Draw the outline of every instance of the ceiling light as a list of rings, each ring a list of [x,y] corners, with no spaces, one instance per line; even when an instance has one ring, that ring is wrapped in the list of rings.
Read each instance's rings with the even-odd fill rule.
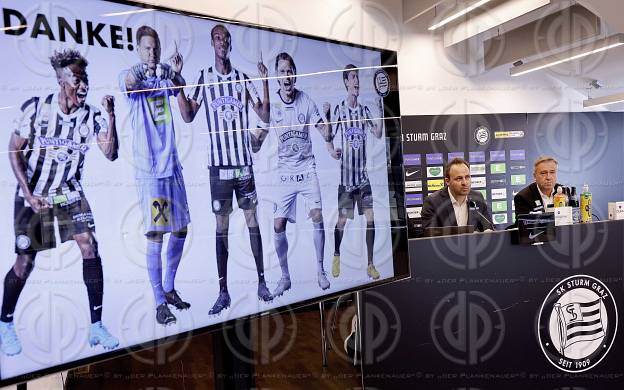
[[[601,97],[588,99],[583,101],[583,107],[586,108],[601,106],[609,105],[624,102],[624,93],[618,93],[620,94],[615,94]]]
[[[542,69],[560,64],[566,62],[578,59],[586,56],[604,51],[624,44],[624,33],[618,33],[603,39],[573,48],[563,52],[538,59],[534,61],[510,68],[510,76],[517,76]]]
[[[462,16],[467,14],[477,8],[487,3],[492,0],[480,0],[473,3],[443,19],[439,22],[428,27],[428,30],[431,31],[435,30],[461,17]]]

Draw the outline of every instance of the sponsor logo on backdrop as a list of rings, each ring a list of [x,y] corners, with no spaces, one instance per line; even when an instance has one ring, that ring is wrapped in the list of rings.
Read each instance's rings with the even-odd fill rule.
[[[505,323],[501,308],[497,304],[490,296],[480,291],[456,291],[444,296],[435,307],[430,322],[430,331],[432,339],[436,348],[445,358],[454,363],[468,366],[481,364],[495,356],[503,341],[505,334]]]
[[[507,224],[508,218],[507,219],[507,214],[493,214],[493,222],[496,224]]]
[[[386,71],[382,69],[378,69],[374,75],[374,87],[377,94],[382,97],[386,97],[389,93],[390,89],[390,82],[389,77]]]
[[[410,206],[413,205],[422,205],[423,203],[423,195],[421,194],[406,194],[406,205]]]
[[[414,166],[421,165],[421,155],[419,154],[404,154],[403,159],[405,167],[406,166]]]
[[[499,212],[506,212],[507,210],[507,201],[493,201],[492,204],[492,213]]]
[[[494,133],[494,138],[496,139],[511,138],[523,138],[525,134],[524,131],[498,131]]]
[[[421,218],[421,213],[422,207],[407,207],[406,210],[409,218],[415,219],[417,218]]]
[[[486,173],[486,165],[484,164],[471,164],[470,167],[470,171],[471,175],[485,175]]]
[[[505,161],[506,157],[506,154],[504,150],[499,150],[501,151],[490,151],[490,161],[494,162],[495,161]]]
[[[480,126],[475,129],[474,134],[474,138],[476,142],[480,145],[484,145],[488,143],[490,139],[490,131],[487,127],[483,126]]]
[[[526,175],[522,174],[520,175],[511,175],[511,185],[525,185],[526,183]]]
[[[406,181],[405,184],[405,191],[408,192],[422,192],[422,183],[421,179],[416,181]]]
[[[485,161],[485,152],[481,151],[476,151],[478,152],[469,152],[469,162],[472,163],[484,163]]]
[[[571,373],[577,373],[589,370],[597,365],[608,353],[615,339],[618,325],[618,317],[616,301],[608,288],[600,279],[586,275],[573,275],[559,282],[551,289],[540,308],[538,322],[538,334],[540,346],[548,361],[560,370]]]
[[[442,189],[444,186],[444,180],[442,179],[438,179],[440,180],[428,180],[427,185],[427,190],[431,193],[432,191],[436,191]]]
[[[521,150],[510,150],[510,160],[515,161],[523,161],[526,159],[525,154],[525,150],[523,149],[519,149]]]
[[[487,190],[483,189],[478,189],[480,190],[476,190],[481,193],[485,201],[486,199],[487,201],[488,196],[487,198]]]
[[[441,153],[433,153],[431,154],[426,154],[426,163],[429,165],[443,164],[443,154]]]
[[[492,163],[494,164],[490,164],[490,173],[493,174],[502,174],[506,173],[506,164],[504,163]]]
[[[406,178],[414,179],[417,178],[421,178],[422,176],[422,170],[419,166],[418,168],[406,168],[405,170],[405,174]]]
[[[450,152],[452,153],[448,153],[448,159],[449,161],[455,158],[459,158],[464,159],[465,157],[465,156],[464,152]]]
[[[408,133],[404,134],[404,139],[408,142],[418,142],[439,141],[447,141],[447,136],[446,132],[434,132],[432,133]]]
[[[510,170],[524,170],[528,167],[525,165],[524,165],[511,164],[510,166]]]
[[[491,198],[494,199],[506,199],[507,197],[507,189],[505,188],[502,188],[498,189],[491,189]]]
[[[432,167],[427,167],[427,177],[443,177],[443,166],[434,166]]]
[[[472,177],[471,180],[471,187],[476,189],[477,188],[485,188],[486,186],[486,177]]]
[[[506,185],[507,183],[507,182],[506,178],[498,178],[494,179],[490,179],[490,184],[493,185]]]

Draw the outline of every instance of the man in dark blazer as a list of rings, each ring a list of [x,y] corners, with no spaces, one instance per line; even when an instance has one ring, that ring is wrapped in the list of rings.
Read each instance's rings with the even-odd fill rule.
[[[445,168],[445,187],[431,194],[425,199],[421,213],[422,225],[423,229],[434,227],[463,226],[474,226],[475,230],[482,231],[494,229],[486,202],[480,192],[471,190],[471,180],[469,164],[461,158],[455,158],[449,162]]]
[[[538,158],[534,164],[534,172],[533,174],[535,181],[531,184],[523,189],[514,196],[514,205],[516,221],[519,215],[524,215],[533,212],[544,212],[547,206],[554,203],[554,196],[556,189],[561,185],[557,183],[557,170],[558,162],[552,157],[544,156]]]

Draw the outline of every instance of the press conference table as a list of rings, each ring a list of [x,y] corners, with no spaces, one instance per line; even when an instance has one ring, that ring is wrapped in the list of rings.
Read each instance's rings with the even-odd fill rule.
[[[617,335],[611,349],[596,367],[580,374],[565,373],[549,362],[541,349],[537,334],[537,319],[544,299],[559,281],[573,275],[590,275],[605,282],[617,302],[620,329],[624,310],[624,221],[607,221],[556,227],[556,240],[535,246],[512,244],[512,236],[516,231],[502,231],[409,240],[411,279],[366,291],[363,295],[362,331],[364,384],[373,388],[455,389],[459,388],[498,389],[550,389],[568,387],[591,389],[621,389],[624,379],[624,331]]]

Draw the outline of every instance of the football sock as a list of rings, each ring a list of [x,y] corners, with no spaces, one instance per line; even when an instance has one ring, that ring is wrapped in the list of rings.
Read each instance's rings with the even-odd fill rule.
[[[325,234],[323,221],[318,223],[313,223],[314,227],[313,235],[313,239],[318,263],[319,270],[323,270],[323,260],[324,252]]]
[[[157,306],[165,302],[165,298],[162,283],[162,267],[161,258],[162,242],[147,240],[147,263],[148,273],[151,284],[152,287],[156,305]]]
[[[169,292],[173,291],[175,281],[176,273],[180,263],[183,251],[186,236],[177,236],[173,234],[170,234],[167,250],[167,260],[165,277],[164,282],[164,291]]]
[[[274,239],[275,247],[279,261],[280,267],[282,272],[282,276],[288,278],[290,277],[289,273],[287,256],[288,250],[288,242],[286,234],[286,230],[279,233],[275,232],[274,235]]]
[[[373,255],[374,245],[375,231],[375,227],[374,222],[370,222],[372,223],[367,223],[366,232],[366,243],[368,255],[368,264],[373,264]]]
[[[4,322],[13,322],[13,316],[18,299],[25,285],[27,279],[21,279],[16,275],[12,266],[4,278],[4,292],[0,320]]]
[[[221,233],[217,231],[216,236],[216,247],[217,267],[219,279],[219,286],[221,292],[227,292],[227,272],[228,250],[228,233]]]
[[[264,275],[263,257],[262,248],[262,242],[259,227],[250,227],[249,229],[250,243],[251,249],[255,260],[259,283],[264,283],[265,280]]]
[[[87,259],[83,259],[83,280],[86,286],[89,302],[89,306],[91,321],[93,323],[100,321],[102,316],[103,288],[103,273],[101,259],[98,257],[95,258]]]
[[[335,255],[340,255],[340,247],[341,243],[344,233],[344,229],[341,229],[336,226],[334,231],[335,247]]]

